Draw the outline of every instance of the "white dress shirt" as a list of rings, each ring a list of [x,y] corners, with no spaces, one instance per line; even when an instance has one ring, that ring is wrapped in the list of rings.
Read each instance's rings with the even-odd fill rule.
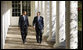
[[[38,22],[40,20],[40,16],[38,16]]]
[[[23,17],[25,22],[25,15]]]

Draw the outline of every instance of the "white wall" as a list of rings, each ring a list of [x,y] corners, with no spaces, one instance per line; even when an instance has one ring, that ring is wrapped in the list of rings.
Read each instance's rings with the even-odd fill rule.
[[[1,1],[1,23],[2,21],[1,29],[2,27],[1,32],[2,30],[1,35],[2,35],[1,40],[2,40],[1,43],[1,48],[4,48],[6,36],[8,31],[8,28],[10,24],[10,9],[9,4],[10,6],[9,2],[10,3],[9,1]]]

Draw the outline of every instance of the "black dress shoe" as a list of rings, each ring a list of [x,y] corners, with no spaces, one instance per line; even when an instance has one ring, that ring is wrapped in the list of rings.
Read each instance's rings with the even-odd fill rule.
[[[36,42],[39,43],[39,41]]]
[[[25,44],[26,40],[25,41],[24,39],[23,44]]]
[[[26,40],[25,38],[25,42],[28,42]]]

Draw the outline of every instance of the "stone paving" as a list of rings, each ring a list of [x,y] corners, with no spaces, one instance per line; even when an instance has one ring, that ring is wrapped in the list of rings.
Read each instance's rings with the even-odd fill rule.
[[[21,35],[20,36],[20,31],[19,27],[9,27],[8,32],[5,43],[5,49],[54,49],[53,46],[52,46],[45,42],[40,43],[42,44],[36,42],[36,39],[35,32],[34,28],[30,27],[28,29],[27,41],[24,45],[22,42]]]

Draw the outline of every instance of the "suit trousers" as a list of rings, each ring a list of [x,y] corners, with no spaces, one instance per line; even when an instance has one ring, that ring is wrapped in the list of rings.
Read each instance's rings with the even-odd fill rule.
[[[25,42],[27,34],[27,26],[26,25],[22,27],[21,28],[21,35],[23,42]]]
[[[36,30],[36,38],[37,42],[40,42],[41,44],[42,40],[42,30],[38,28],[34,29]]]

